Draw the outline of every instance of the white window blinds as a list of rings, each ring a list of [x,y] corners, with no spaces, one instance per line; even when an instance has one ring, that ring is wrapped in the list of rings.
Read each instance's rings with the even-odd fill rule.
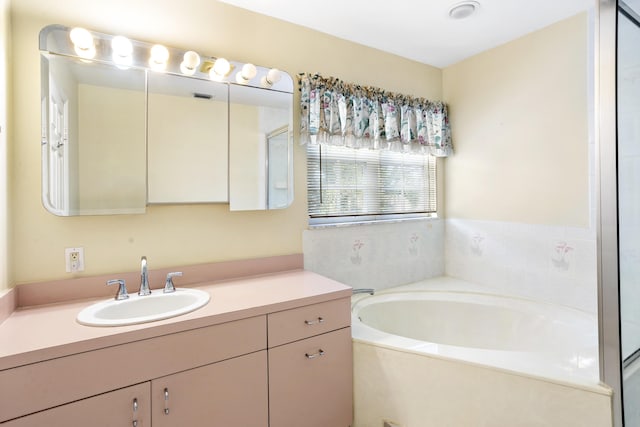
[[[436,164],[434,156],[422,154],[403,153],[381,150],[356,149],[340,146],[307,144],[308,173],[308,192],[309,214],[310,218],[356,217],[381,216],[404,214],[436,213]]]

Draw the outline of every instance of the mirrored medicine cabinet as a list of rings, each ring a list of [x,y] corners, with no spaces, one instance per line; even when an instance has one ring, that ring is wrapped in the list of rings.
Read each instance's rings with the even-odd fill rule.
[[[47,210],[59,216],[126,214],[144,213],[149,204],[206,203],[228,203],[231,210],[261,210],[287,208],[293,200],[293,149],[292,132],[293,78],[279,70],[202,56],[192,51],[185,51],[85,30],[50,24],[40,32],[42,103],[41,141],[42,149],[42,201]]]

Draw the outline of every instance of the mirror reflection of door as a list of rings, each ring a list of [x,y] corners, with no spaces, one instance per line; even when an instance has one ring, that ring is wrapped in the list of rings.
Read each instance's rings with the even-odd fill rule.
[[[68,105],[68,98],[57,86],[55,81],[51,80],[49,84],[50,93],[49,104],[49,135],[47,147],[48,169],[48,201],[52,209],[58,212],[59,215],[68,215],[69,209],[68,142],[69,128]]]
[[[289,137],[292,120],[291,94],[252,87],[236,85],[230,87],[229,101],[230,115],[233,119],[230,124],[230,151],[229,155],[230,171],[229,185],[230,193],[230,210],[256,210],[285,208],[291,204],[293,196],[290,167],[293,165],[289,159],[292,152],[292,142]],[[287,170],[277,170],[282,166]]]
[[[267,136],[267,191],[268,209],[278,209],[287,207],[290,203],[289,198],[289,132],[288,127],[285,126],[273,132]]]
[[[48,210],[59,216],[144,213],[146,205],[146,146],[145,133],[146,101],[145,86],[146,74],[144,70],[123,70],[104,64],[54,55],[42,55],[43,117],[43,157],[43,203]]]

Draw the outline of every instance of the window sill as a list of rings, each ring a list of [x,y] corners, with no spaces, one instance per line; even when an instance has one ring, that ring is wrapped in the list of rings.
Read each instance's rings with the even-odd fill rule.
[[[386,224],[406,222],[417,221],[432,221],[440,218],[435,214],[415,214],[413,215],[397,215],[379,216],[359,217],[355,216],[351,217],[344,217],[327,219],[325,218],[309,218],[309,229],[337,228],[359,226]]]

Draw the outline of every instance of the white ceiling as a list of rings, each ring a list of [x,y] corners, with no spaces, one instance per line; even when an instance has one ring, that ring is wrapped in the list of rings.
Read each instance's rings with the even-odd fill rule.
[[[449,8],[463,0],[218,0],[226,3],[306,27],[344,39],[375,48],[420,62],[441,68],[576,14],[595,7],[596,0],[477,0],[481,5],[477,14],[464,20],[453,20],[448,17]]]

